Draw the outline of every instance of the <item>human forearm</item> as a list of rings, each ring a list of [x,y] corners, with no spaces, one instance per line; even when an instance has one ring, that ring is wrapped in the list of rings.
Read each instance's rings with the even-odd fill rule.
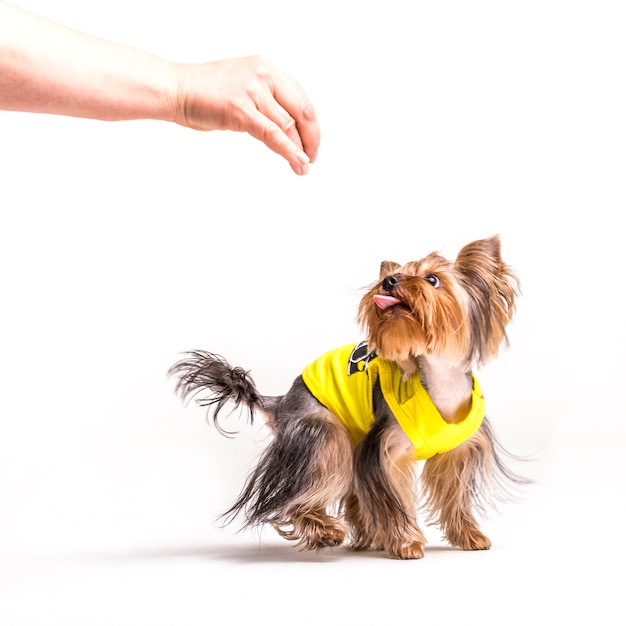
[[[297,174],[306,174],[317,155],[320,135],[316,114],[305,93],[295,81],[262,55],[220,60],[202,64],[173,63],[137,49],[87,35],[21,10],[0,0],[0,109],[109,120],[154,119],[174,122],[200,131],[230,130],[248,133],[285,158]]]
[[[142,118],[174,120],[175,65],[145,52],[87,35],[29,13],[0,1],[0,108],[7,110],[49,113],[107,120],[138,119]]]

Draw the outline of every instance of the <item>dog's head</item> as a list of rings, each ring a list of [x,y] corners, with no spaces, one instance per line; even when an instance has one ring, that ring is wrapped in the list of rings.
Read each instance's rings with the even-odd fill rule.
[[[367,334],[369,348],[375,350],[381,358],[397,362],[406,372],[410,373],[418,356],[424,354],[439,355],[452,365],[468,367],[485,362],[496,356],[501,343],[506,341],[506,327],[515,311],[515,300],[519,293],[519,281],[509,266],[502,261],[500,237],[494,236],[467,244],[459,253],[455,261],[451,262],[435,252],[418,261],[413,261],[403,265],[388,261],[382,261],[379,280],[367,290],[359,305],[358,320]]]

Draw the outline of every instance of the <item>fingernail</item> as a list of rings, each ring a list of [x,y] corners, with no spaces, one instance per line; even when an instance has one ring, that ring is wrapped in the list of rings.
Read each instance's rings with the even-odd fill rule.
[[[299,151],[296,155],[297,160],[299,161],[301,165],[299,173],[302,175],[308,174],[310,161],[309,157],[303,152]]]

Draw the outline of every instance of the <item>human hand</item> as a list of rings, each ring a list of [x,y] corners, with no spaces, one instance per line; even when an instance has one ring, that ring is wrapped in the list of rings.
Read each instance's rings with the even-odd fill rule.
[[[320,138],[320,129],[313,106],[300,86],[289,76],[276,67],[269,59],[261,56],[251,56],[217,61],[204,64],[177,64],[176,69],[178,75],[175,99],[175,121],[181,125],[198,130],[228,130],[246,132],[286,159],[296,174],[303,175],[308,173],[310,164],[316,160]]]

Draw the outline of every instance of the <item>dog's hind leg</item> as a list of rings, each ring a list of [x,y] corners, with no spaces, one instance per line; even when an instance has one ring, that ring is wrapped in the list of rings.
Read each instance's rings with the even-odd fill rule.
[[[345,523],[337,517],[339,503],[349,489],[352,478],[352,444],[345,427],[333,417],[329,419],[317,417],[300,419],[294,428],[295,432],[290,442],[288,433],[281,432],[277,438],[291,451],[289,455],[296,463],[284,466],[294,487],[287,495],[287,502],[281,507],[284,518],[271,521],[275,529],[286,539],[295,540],[302,549],[316,549],[343,544],[347,533]],[[287,455],[280,453],[283,460]]]
[[[247,482],[238,500],[225,515],[231,518],[241,512],[245,514],[247,526],[267,523],[273,526],[282,537],[295,541],[304,551],[342,544],[346,535],[345,523],[335,516],[340,502],[349,489],[352,478],[352,444],[346,428],[322,406],[311,398],[308,414],[302,415],[300,405],[297,414],[286,407],[286,414],[279,414],[276,433]]]

